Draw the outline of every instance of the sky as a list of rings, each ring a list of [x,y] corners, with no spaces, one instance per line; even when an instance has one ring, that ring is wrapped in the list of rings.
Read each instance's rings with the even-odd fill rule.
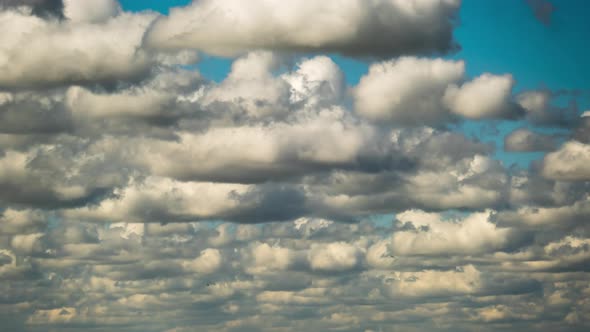
[[[587,1],[513,0],[327,0],[323,1],[237,0],[0,0],[0,183],[0,330],[13,332],[64,331],[184,332],[205,331],[585,331],[590,329],[590,76]]]

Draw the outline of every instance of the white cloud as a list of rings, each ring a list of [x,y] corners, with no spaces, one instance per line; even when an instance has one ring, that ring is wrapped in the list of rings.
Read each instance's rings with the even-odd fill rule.
[[[271,246],[266,243],[257,243],[252,246],[250,254],[252,263],[252,265],[247,267],[247,271],[252,274],[269,273],[276,271],[283,271],[289,268],[293,262],[295,254],[291,249],[278,246]]]
[[[359,84],[354,90],[356,112],[365,117],[377,122],[385,121],[397,126],[412,125],[436,125],[450,120],[450,114],[441,100],[449,85],[462,81],[465,72],[464,63],[459,61],[449,61],[438,59],[404,57],[399,59],[371,65],[368,74],[362,77]]]
[[[219,218],[231,214],[233,209],[239,208],[243,203],[237,197],[246,193],[251,188],[246,185],[203,182],[179,182],[166,178],[152,177],[140,182],[131,182],[128,187],[116,192],[115,197],[102,201],[99,206],[74,209],[65,211],[65,215],[71,218],[79,218],[101,222],[145,222],[193,221],[211,218]]]
[[[213,249],[209,248],[202,251],[198,257],[190,261],[183,263],[183,267],[189,271],[204,274],[211,274],[217,272],[221,268],[223,261],[223,257],[218,249]]]
[[[590,145],[574,141],[568,141],[561,148],[556,151],[547,154],[544,158],[542,168],[542,175],[550,179],[569,181],[583,181],[590,180],[590,156]]]
[[[304,102],[306,106],[312,108],[323,107],[340,103],[345,93],[345,86],[344,75],[340,68],[328,56],[319,56],[302,61],[295,72],[285,74],[281,76],[290,86],[290,102],[295,104]]]
[[[396,255],[432,255],[477,254],[483,252],[489,252],[500,249],[508,243],[509,228],[499,228],[489,221],[491,212],[477,213],[467,216],[462,220],[443,220],[442,215],[413,210],[397,214],[398,224],[401,229],[392,234],[392,253]]]
[[[515,83],[511,75],[500,75],[482,74],[482,75],[460,86],[451,86],[446,92],[444,96],[444,101],[451,111],[456,114],[469,119],[482,119],[511,117],[515,117],[515,105],[512,99],[512,89]]]
[[[134,14],[125,13],[96,24],[86,22],[87,17],[80,17],[80,21],[68,21],[60,22],[44,20],[38,17],[25,15],[16,11],[0,11],[0,29],[5,32],[0,36],[0,69],[4,73],[0,79],[0,87],[9,88],[65,85],[69,83],[91,84],[135,80],[146,76],[155,62],[155,57],[140,48],[145,30],[156,17],[154,13]],[[72,1],[76,7],[92,7],[95,1]],[[91,8],[81,8],[85,10],[76,15],[96,14]]]
[[[361,249],[350,244],[342,242],[336,242],[334,243],[312,245],[308,255],[309,264],[312,270],[329,272],[330,271],[345,271],[357,268],[361,261]]]
[[[101,23],[117,15],[121,10],[119,3],[115,0],[100,0],[86,1],[64,0],[64,16],[71,21],[78,22]]]
[[[40,249],[41,244],[39,240],[45,235],[42,233],[32,233],[34,234],[20,235],[16,235],[12,238],[11,243],[13,249],[19,252],[29,253],[33,253],[35,251]]]
[[[367,1],[355,0],[312,2],[301,0],[291,1],[287,4],[280,0],[243,2],[238,0],[227,0],[217,1],[207,0],[193,3],[186,7],[173,9],[168,17],[161,17],[149,31],[146,40],[149,46],[160,49],[175,49],[194,48],[218,55],[231,55],[257,49],[336,52],[355,55],[374,55],[389,56],[412,53],[444,53],[455,48],[452,36],[453,25],[452,20],[460,5],[459,0],[421,0],[409,2],[400,0],[387,0]]]
[[[477,292],[482,285],[481,280],[481,273],[472,265],[468,265],[454,271],[441,271],[429,270],[418,272],[405,272],[396,274],[390,279],[386,279],[387,289],[394,298],[399,295],[413,297],[470,294]]]
[[[201,0],[162,16],[154,12],[129,13],[113,0],[0,0],[0,207],[0,327],[15,332],[34,330],[209,331],[380,331],[392,326],[403,331],[492,329],[531,326],[543,331],[587,328],[590,292],[586,276],[590,260],[588,182],[587,120],[574,104],[564,109],[557,106],[568,92],[530,91],[512,95],[512,76],[486,74],[466,80],[464,61],[399,55],[445,53],[453,49],[451,18],[457,13],[460,0],[336,0],[323,2],[263,0]],[[529,168],[507,168],[492,143],[482,142],[456,124],[465,119],[482,120],[475,128],[489,129],[524,114],[529,130],[517,130],[506,137],[507,150],[551,150],[549,139],[537,126],[561,126],[570,141]],[[236,56],[227,77],[217,83],[201,75],[193,66],[200,51]],[[218,60],[204,55],[203,72],[218,72]],[[371,69],[363,76],[361,63],[329,55],[361,56]],[[346,84],[361,75],[357,88]]]
[[[291,124],[278,122],[267,125],[246,125],[235,127],[222,127],[212,128],[203,133],[177,132],[180,138],[178,142],[145,141],[139,145],[140,153],[138,162],[145,164],[156,174],[174,177],[178,179],[228,181],[245,183],[297,175],[316,168],[337,167],[355,167],[362,154],[377,154],[381,151],[372,151],[371,143],[379,139],[373,127],[358,123],[340,108],[321,110],[317,115],[311,115]],[[196,158],[202,162],[196,163],[190,162]]]

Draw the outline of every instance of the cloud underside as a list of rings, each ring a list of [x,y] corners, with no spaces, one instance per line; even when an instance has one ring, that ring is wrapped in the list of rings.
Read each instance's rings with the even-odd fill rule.
[[[0,1],[0,140],[0,325],[8,331],[331,331],[514,330],[583,331],[589,328],[590,198],[590,118],[573,107],[559,106],[560,93],[542,90],[513,91],[517,79],[507,72],[467,76],[468,62],[423,56],[448,54],[458,49],[453,33],[460,0],[295,1],[199,0],[163,16],[152,12],[126,13],[116,0],[69,1]],[[504,135],[504,153],[536,152],[540,156],[528,169],[509,166],[495,156],[502,147],[475,138],[456,128],[487,124],[518,128]],[[194,70],[202,54],[234,57],[228,76],[217,83]],[[373,61],[355,86],[347,84],[346,70],[327,55],[335,53]]]

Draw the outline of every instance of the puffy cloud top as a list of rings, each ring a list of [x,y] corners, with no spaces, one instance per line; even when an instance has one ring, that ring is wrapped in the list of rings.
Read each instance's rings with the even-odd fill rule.
[[[206,0],[194,2],[188,7],[173,9],[169,17],[161,17],[149,31],[146,40],[150,47],[158,49],[178,49],[193,48],[220,55],[232,55],[256,49],[292,51],[313,51],[336,52],[351,55],[363,56],[367,55],[392,56],[411,53],[446,53],[457,48],[453,36],[453,20],[460,4],[460,0],[417,0],[413,1],[389,0],[362,1],[354,0],[312,2],[301,0],[291,1],[287,4],[278,0],[260,0],[245,2],[237,0]]]

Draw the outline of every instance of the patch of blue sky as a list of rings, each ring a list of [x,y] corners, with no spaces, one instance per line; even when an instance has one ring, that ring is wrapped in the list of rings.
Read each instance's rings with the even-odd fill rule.
[[[174,7],[185,6],[193,1],[189,0],[119,0],[119,2],[125,11],[138,12],[146,10],[150,10],[159,12],[163,14],[168,14],[170,9]]]

